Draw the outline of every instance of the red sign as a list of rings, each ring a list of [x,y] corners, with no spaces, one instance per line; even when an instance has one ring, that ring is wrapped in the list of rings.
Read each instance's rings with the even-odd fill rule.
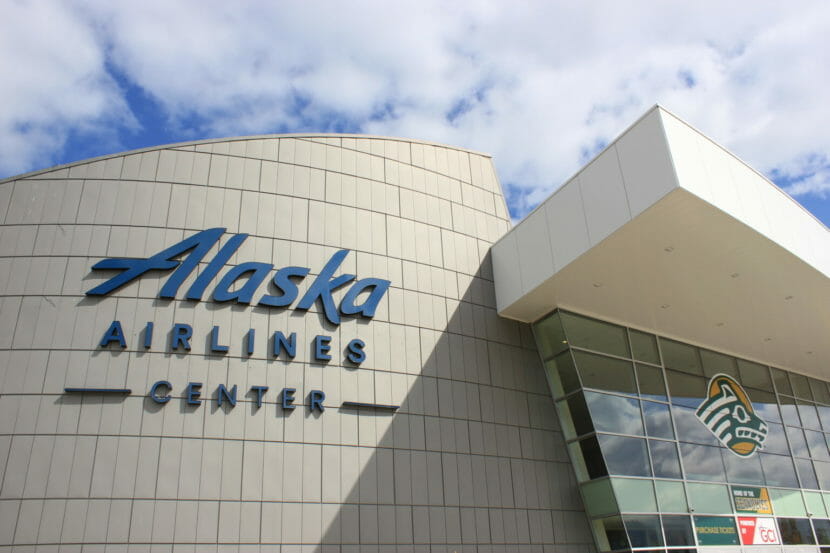
[[[777,527],[773,518],[759,517],[738,517],[738,526],[742,545],[775,545],[780,544],[780,540]]]

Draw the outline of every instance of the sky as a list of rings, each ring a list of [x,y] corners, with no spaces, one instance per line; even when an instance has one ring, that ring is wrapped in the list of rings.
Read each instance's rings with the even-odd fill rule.
[[[239,1],[0,1],[0,178],[91,157],[143,147],[206,138],[286,132],[346,132],[408,137],[461,146],[492,154],[515,221],[521,218],[654,104],[660,103],[766,175],[830,226],[830,2],[594,1],[590,2],[518,1]]]

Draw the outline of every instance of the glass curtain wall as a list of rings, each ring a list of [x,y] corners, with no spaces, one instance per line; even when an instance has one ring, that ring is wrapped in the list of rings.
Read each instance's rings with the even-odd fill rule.
[[[599,551],[692,551],[699,548],[747,545],[805,545],[830,552],[830,519],[830,390],[826,382],[559,309],[534,324],[534,334],[560,418],[562,428]]]

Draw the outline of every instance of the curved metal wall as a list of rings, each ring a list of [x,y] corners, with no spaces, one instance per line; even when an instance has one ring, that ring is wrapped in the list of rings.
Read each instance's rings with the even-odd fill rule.
[[[389,139],[331,136],[291,136],[212,141],[144,150],[28,175],[0,183],[0,490],[0,550],[138,551],[217,551],[217,543],[237,551],[244,544],[261,551],[420,551],[541,551],[543,544],[570,544],[569,550],[591,550],[592,542],[529,328],[497,317],[488,247],[509,228],[509,217],[489,158],[453,148]],[[338,326],[327,321],[317,301],[310,311],[210,301],[209,297],[229,268],[251,262],[311,269],[299,286],[300,297],[338,249],[350,249],[337,272],[392,281],[373,319],[345,316]],[[103,258],[147,258],[205,229],[227,228],[172,300],[157,297],[172,271],[151,271],[105,297],[84,294],[116,273],[91,270]],[[249,234],[197,302],[184,299],[185,293],[231,236]],[[274,332],[297,333],[295,359],[272,354]],[[176,324],[192,327],[191,350],[170,347]],[[98,344],[115,320],[120,322],[126,347]],[[347,343],[362,339],[367,359],[357,366],[347,361]],[[171,401],[159,404],[147,395],[155,382],[169,381]],[[66,393],[67,387],[129,388],[130,394]],[[330,336],[330,362],[316,360],[316,336]],[[217,403],[218,386],[238,387],[237,404]],[[349,401],[400,406],[397,410],[344,407]],[[201,383],[201,404],[188,404],[188,383]],[[325,392],[324,411],[309,404],[312,389]],[[283,388],[295,388],[295,409],[283,408]],[[153,322],[152,342],[144,348],[147,322]],[[268,386],[259,408],[254,386]],[[247,337],[252,328],[256,338],[249,356]],[[227,353],[213,351],[211,345],[227,345]],[[333,294],[338,304],[347,285]]]

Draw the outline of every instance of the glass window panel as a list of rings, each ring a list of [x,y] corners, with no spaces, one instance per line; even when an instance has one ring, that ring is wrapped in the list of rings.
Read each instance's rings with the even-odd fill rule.
[[[646,444],[644,439],[599,434],[598,437],[600,445],[609,473],[613,475],[642,476],[651,476],[651,471],[646,449]]]
[[[821,405],[818,405],[817,408],[819,415],[820,420],[822,427],[825,432],[830,432],[830,407]]]
[[[672,439],[674,438],[674,431],[673,431],[669,406],[665,404],[643,401],[642,404],[643,412],[648,436]]]
[[[692,480],[701,480],[721,482],[726,482],[726,477],[722,460],[720,453],[719,448],[695,444],[681,443],[680,446],[684,469],[686,474],[686,478]]]
[[[563,415],[563,428],[567,439],[571,439],[594,431],[591,421],[590,413],[582,393],[578,393],[562,401],[558,402],[560,408],[565,407]]]
[[[768,423],[768,432],[767,437],[764,443],[763,452],[789,455],[790,453],[789,447],[787,442],[783,425],[772,423]]]
[[[827,512],[823,500],[821,492],[813,492],[805,491],[803,493],[808,516],[817,517],[827,517]]]
[[[557,398],[572,392],[580,388],[580,384],[570,351],[565,352],[549,360],[545,364],[545,368],[554,398]]]
[[[727,481],[731,483],[749,484],[756,485],[763,482],[763,473],[760,460],[758,456],[754,455],[750,457],[741,457],[733,453],[727,449],[721,449],[723,459],[726,469]]]
[[[789,440],[792,454],[797,457],[808,457],[809,453],[803,431],[802,429],[795,427],[790,427],[786,427],[787,436]]]
[[[568,348],[567,342],[558,311],[533,325],[535,339],[543,359],[546,359]]]
[[[697,349],[692,346],[664,338],[660,338],[660,346],[662,351],[664,364],[666,368],[674,369],[692,374],[703,375],[703,371]]]
[[[608,474],[601,452],[598,441],[595,437],[590,437],[579,442],[589,479],[595,479],[604,476]]]
[[[579,351],[573,351],[580,376],[584,387],[617,392],[636,394],[637,392],[632,362]]]
[[[581,485],[582,494],[584,499],[586,510],[589,516],[593,517],[598,516],[605,516],[618,513],[619,511],[612,487],[609,479],[587,482]]]
[[[806,511],[801,492],[800,490],[769,489],[769,493],[773,504],[773,510],[776,515],[785,516],[806,516]]]
[[[603,519],[598,519],[593,522],[594,532],[598,547],[600,551],[606,551],[622,549],[627,549],[629,546],[626,533],[620,516]]]
[[[652,516],[624,516],[623,518],[628,534],[630,543],[632,547],[659,547],[663,545],[662,531],[659,516],[656,515]]]
[[[830,392],[827,387],[826,383],[817,379],[809,378],[809,382],[813,395],[815,401],[827,404],[830,404]]]
[[[635,330],[629,330],[632,348],[633,359],[659,365],[660,359],[656,338],[654,335]]]
[[[667,397],[665,383],[661,368],[640,364],[636,364],[636,368],[641,397],[658,400],[666,401]]]
[[[697,408],[706,396],[707,390],[707,381],[704,377],[691,375],[667,369],[666,374],[672,403],[676,405],[682,405]]]
[[[762,418],[765,422],[781,422],[781,418],[777,401],[774,394],[766,391],[748,388],[746,390],[755,411],[758,416]]]
[[[673,405],[671,409],[674,421],[676,426],[678,439],[683,441],[713,445],[718,445],[718,441],[712,433],[697,419],[694,409]]]
[[[830,490],[830,463],[819,461],[814,461],[814,467],[819,485],[822,490]]]
[[[574,346],[610,354],[622,357],[630,358],[630,354],[626,329],[620,326],[567,312],[561,312],[561,320],[569,343]]]
[[[807,442],[810,455],[813,459],[830,460],[830,451],[828,451],[827,443],[824,434],[821,432],[810,430],[805,430],[805,435]]]
[[[684,513],[688,511],[685,490],[682,482],[674,482],[670,481],[656,480],[655,483],[658,502],[660,512],[677,512]]]
[[[728,374],[734,378],[739,378],[736,360],[730,356],[709,350],[701,349],[700,352],[701,361],[704,369],[704,373],[708,378],[720,373]]]
[[[797,401],[797,408],[803,427],[813,429],[821,429],[817,411],[814,404],[802,401]]]
[[[771,369],[776,390],[778,394],[793,395],[793,391],[787,374],[786,372],[776,368]]]
[[[715,514],[732,513],[732,508],[727,487],[715,484],[687,483],[687,490],[689,505],[696,513],[708,513]]]
[[[586,391],[585,396],[592,419],[594,427],[600,431],[639,435],[644,435],[644,431],[640,407],[640,402],[636,399],[617,396],[595,392]]]
[[[766,483],[773,486],[798,487],[798,483],[792,461],[792,459],[788,456],[759,453]]]
[[[737,362],[739,369],[739,373],[741,377],[741,383],[745,386],[772,390],[772,381],[767,367],[759,364],[744,360],[738,358]]]
[[[830,545],[830,520],[822,519],[813,519],[813,526],[815,531],[815,535],[819,544],[824,545]]]
[[[667,546],[694,546],[695,542],[692,530],[690,517],[681,515],[662,515],[662,519],[665,536],[665,541]]]
[[[626,513],[657,512],[657,506],[653,484],[651,480],[612,478],[611,480],[616,498],[621,512]]]
[[[815,544],[809,519],[785,518],[778,518],[779,532],[782,544],[786,545]]]
[[[798,374],[791,373],[789,374],[794,396],[802,399],[813,400],[812,393],[807,377]]]
[[[796,404],[795,403],[795,399],[784,396],[779,396],[779,400],[783,423],[792,426],[801,426],[801,423]]]
[[[680,479],[682,477],[676,443],[672,441],[653,440],[649,440],[649,445],[653,467],[654,476],[664,478],[673,478]]]
[[[808,459],[795,459],[796,468],[800,479],[802,489],[819,489],[819,487],[815,471],[814,471],[812,462]]]

